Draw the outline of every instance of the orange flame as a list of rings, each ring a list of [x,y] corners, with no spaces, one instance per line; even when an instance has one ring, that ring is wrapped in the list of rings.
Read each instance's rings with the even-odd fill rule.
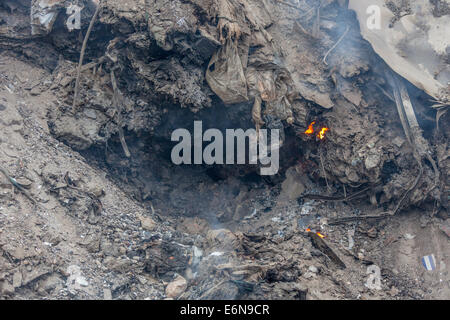
[[[325,128],[322,128],[317,137],[322,140],[323,139],[325,138],[325,134],[328,130],[329,132],[329,128],[323,127]]]
[[[305,132],[305,134],[313,134],[314,132],[314,130],[313,125],[317,122],[313,121],[308,127],[308,128]]]
[[[320,232],[316,232],[316,233],[319,237],[323,239],[324,237],[325,239],[325,235],[321,234]],[[314,232],[309,228],[308,229],[307,227],[306,232]]]

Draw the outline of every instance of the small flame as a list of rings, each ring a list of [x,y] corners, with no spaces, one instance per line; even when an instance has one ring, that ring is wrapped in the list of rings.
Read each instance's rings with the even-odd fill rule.
[[[315,232],[319,237],[323,239],[324,237],[325,239],[325,235],[324,235],[319,232]],[[312,231],[309,227],[308,229],[307,227],[306,232],[312,232]]]
[[[322,128],[317,137],[322,140],[323,139],[325,138],[325,134],[328,130],[329,132],[329,128],[323,127],[325,128]]]
[[[313,121],[308,127],[308,128],[305,132],[305,134],[313,134],[314,132],[314,130],[313,125],[317,122]]]

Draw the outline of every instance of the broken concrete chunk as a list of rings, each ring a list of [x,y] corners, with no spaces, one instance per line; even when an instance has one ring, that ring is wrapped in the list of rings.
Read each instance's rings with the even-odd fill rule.
[[[66,142],[72,146],[80,150],[84,150],[90,147],[96,141],[103,140],[99,135],[102,124],[100,120],[94,120],[91,118],[85,117],[81,118],[79,122],[74,122],[72,118],[67,116],[63,116],[60,118],[55,120],[52,124],[51,128],[52,132],[62,140]]]
[[[16,271],[13,276],[13,287],[16,288],[20,287],[22,284],[22,273],[20,271]]]
[[[0,294],[3,295],[9,295],[13,294],[15,290],[13,286],[7,281],[3,281],[1,282],[0,283]]]
[[[310,85],[305,84],[301,82],[300,81],[297,85],[301,95],[307,100],[312,101],[324,108],[328,109],[333,108],[334,104],[329,94],[320,92],[315,88],[310,88]]]
[[[349,181],[354,182],[358,182],[359,180],[359,176],[356,171],[351,169],[352,168],[347,167],[345,170],[346,175]]]
[[[103,294],[104,300],[112,300],[112,293],[110,289],[103,289]]]
[[[86,117],[90,118],[94,120],[97,118],[96,111],[92,109],[86,109],[83,111],[86,116]]]
[[[75,281],[77,281],[75,282],[81,286],[86,287],[89,285],[89,284],[85,277],[81,276],[77,276]]]
[[[156,224],[154,220],[149,217],[140,217],[141,227],[145,230],[152,231],[156,228]]]
[[[399,148],[401,148],[404,143],[405,143],[405,139],[402,138],[398,136],[396,137],[392,140],[393,144]]]
[[[308,269],[309,271],[315,274],[317,274],[319,272],[318,268],[314,266],[310,266]]]
[[[66,285],[70,291],[82,289],[80,288],[82,287],[87,287],[89,284],[85,277],[82,274],[81,268],[76,265],[72,265],[68,267],[67,272],[70,276],[67,278]]]
[[[365,166],[367,169],[368,170],[378,167],[379,164],[381,160],[381,155],[377,153],[373,153],[368,155],[365,160]]]
[[[237,238],[230,230],[224,229],[217,229],[215,230],[210,230],[207,235],[206,237],[212,248],[227,250],[231,250],[236,248],[239,244],[239,242]]]
[[[187,283],[186,279],[181,276],[177,276],[177,278],[166,286],[166,296],[169,298],[175,299],[179,297],[186,289],[187,287]]]

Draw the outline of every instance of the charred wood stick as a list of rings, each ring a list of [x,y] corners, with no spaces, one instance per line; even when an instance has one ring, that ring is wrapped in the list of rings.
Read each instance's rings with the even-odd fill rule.
[[[119,97],[121,97],[121,94],[117,86],[117,82],[114,73],[113,69],[111,72],[111,80],[113,88],[114,93],[113,96],[113,103],[117,111],[118,123],[118,131],[121,144],[125,154],[127,158],[131,158],[131,154],[125,140],[122,125],[122,120],[120,106],[119,101]]]
[[[327,190],[330,194],[331,190],[331,189],[329,185],[327,176],[323,161],[323,153],[321,147],[320,149],[320,161],[322,170],[325,180],[327,186]]]
[[[328,225],[335,225],[347,223],[351,222],[367,220],[372,219],[382,219],[387,217],[392,216],[389,212],[378,215],[374,215],[358,216],[353,216],[330,219],[328,222]]]
[[[125,141],[123,130],[121,126],[120,125],[118,129],[120,141],[125,154],[127,158],[130,158],[131,156],[131,154],[126,143],[126,139]]]
[[[326,241],[313,232],[308,232],[308,236],[310,237],[313,244],[319,250],[328,257],[340,267],[343,269],[347,268],[345,264],[326,242]]]
[[[101,0],[100,1],[92,18],[89,25],[86,35],[85,35],[81,50],[80,55],[79,63],[77,69],[77,76],[75,86],[74,97],[73,101],[72,108],[75,109],[78,97],[79,91],[79,86],[81,71],[82,66],[84,58],[86,48],[89,37],[96,19],[99,13],[101,5]]]

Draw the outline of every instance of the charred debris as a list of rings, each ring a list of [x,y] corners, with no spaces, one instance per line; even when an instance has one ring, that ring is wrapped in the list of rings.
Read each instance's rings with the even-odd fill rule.
[[[101,169],[131,198],[138,201],[150,214],[151,218],[140,217],[140,222],[148,234],[124,254],[143,258],[138,271],[170,284],[165,290],[166,297],[191,299],[268,298],[304,299],[310,291],[298,278],[326,277],[339,288],[333,294],[356,298],[362,291],[346,287],[341,272],[351,267],[346,264],[376,265],[383,254],[368,257],[356,249],[340,247],[336,239],[328,240],[327,231],[342,236],[348,227],[357,227],[360,233],[372,239],[382,237],[377,233],[403,212],[417,208],[430,219],[435,216],[445,221],[449,204],[449,139],[448,86],[435,95],[434,86],[419,88],[412,75],[404,75],[397,66],[392,67],[380,44],[373,44],[362,28],[357,6],[348,1],[318,0],[122,0],[79,0],[80,28],[69,23],[73,0],[0,1],[0,48],[2,55],[15,58],[45,70],[51,80],[25,89],[35,96],[47,90],[57,101],[46,114],[52,137],[78,152],[93,166]],[[281,131],[280,172],[274,176],[260,176],[257,165],[228,166],[224,165],[175,166],[170,162],[171,133],[178,128],[192,129],[195,120],[201,120],[207,128],[277,129]],[[50,194],[60,199],[71,213],[86,208],[87,216],[72,214],[95,226],[101,219],[103,192],[84,191],[81,183],[68,172],[60,178],[50,175],[45,179]],[[404,16],[413,14],[414,5],[404,9],[390,0],[388,7],[396,18],[389,22],[394,28]],[[407,288],[408,279],[383,268],[382,273],[390,279],[389,287]],[[172,224],[177,231],[176,241],[153,231],[160,225]],[[18,190],[31,197],[0,164],[0,169]],[[114,297],[120,297],[131,289],[125,285],[115,287]],[[322,267],[299,263],[304,257],[321,261]],[[309,217],[316,205],[322,208],[317,219]],[[402,289],[403,297],[418,297],[415,292]],[[285,253],[284,258],[277,259],[276,248]],[[117,273],[128,266],[114,264]],[[444,65],[448,72],[448,46]],[[211,274],[217,275],[217,281],[210,283]],[[295,249],[295,243],[303,243],[303,249]]]

